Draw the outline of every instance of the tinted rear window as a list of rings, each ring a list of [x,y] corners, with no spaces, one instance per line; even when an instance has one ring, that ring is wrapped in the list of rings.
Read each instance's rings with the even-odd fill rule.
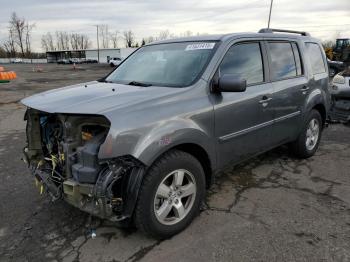
[[[269,42],[269,48],[271,60],[272,80],[279,80],[283,79],[297,76],[297,67],[292,48],[291,43],[287,42]],[[299,63],[300,65],[300,60]]]
[[[311,63],[313,74],[323,73],[327,71],[326,70],[322,55],[321,50],[318,44],[314,43],[306,43],[306,48],[307,54]]]

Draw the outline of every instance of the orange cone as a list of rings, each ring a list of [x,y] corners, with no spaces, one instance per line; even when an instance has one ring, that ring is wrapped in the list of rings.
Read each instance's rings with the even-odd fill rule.
[[[8,73],[10,74],[10,78],[11,80],[15,79],[14,73],[15,72],[11,71]]]
[[[0,70],[0,80],[3,81],[7,81],[12,80],[17,78],[17,76],[15,72],[13,71],[5,72],[1,72]]]

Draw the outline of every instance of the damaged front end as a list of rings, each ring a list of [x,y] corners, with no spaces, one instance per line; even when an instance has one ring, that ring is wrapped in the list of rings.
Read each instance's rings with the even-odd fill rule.
[[[111,124],[104,116],[88,115],[81,115],[48,113],[28,108],[25,114],[27,139],[27,145],[24,149],[24,160],[28,165],[42,194],[47,193],[53,201],[62,199],[84,211],[101,218],[117,221],[130,217],[136,203],[138,191],[143,177],[144,167],[142,163],[131,156],[125,156],[113,159],[99,159],[98,155],[100,147],[105,141]]]

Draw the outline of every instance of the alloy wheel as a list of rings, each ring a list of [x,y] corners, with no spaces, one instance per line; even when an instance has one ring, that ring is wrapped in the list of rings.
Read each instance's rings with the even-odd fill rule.
[[[179,222],[184,219],[191,209],[195,200],[197,190],[196,183],[194,176],[188,171],[184,169],[179,169],[174,171],[173,171],[166,176],[159,185],[154,199],[154,212],[157,219],[161,224],[168,225],[173,225]]]
[[[306,142],[306,148],[310,151],[312,151],[315,147],[317,144],[319,137],[320,129],[320,125],[317,119],[313,118],[309,123],[306,133],[306,139],[305,144]]]

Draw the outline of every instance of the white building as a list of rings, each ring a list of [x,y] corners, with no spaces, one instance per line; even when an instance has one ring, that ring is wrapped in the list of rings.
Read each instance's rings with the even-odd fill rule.
[[[100,63],[108,63],[110,59],[115,58],[121,58],[122,60],[129,56],[133,52],[137,49],[135,48],[109,48],[105,49],[94,49],[72,50],[68,50],[48,51],[46,52],[47,62],[50,63],[55,63],[60,60],[65,59],[76,58],[94,60],[98,61],[98,59]]]

